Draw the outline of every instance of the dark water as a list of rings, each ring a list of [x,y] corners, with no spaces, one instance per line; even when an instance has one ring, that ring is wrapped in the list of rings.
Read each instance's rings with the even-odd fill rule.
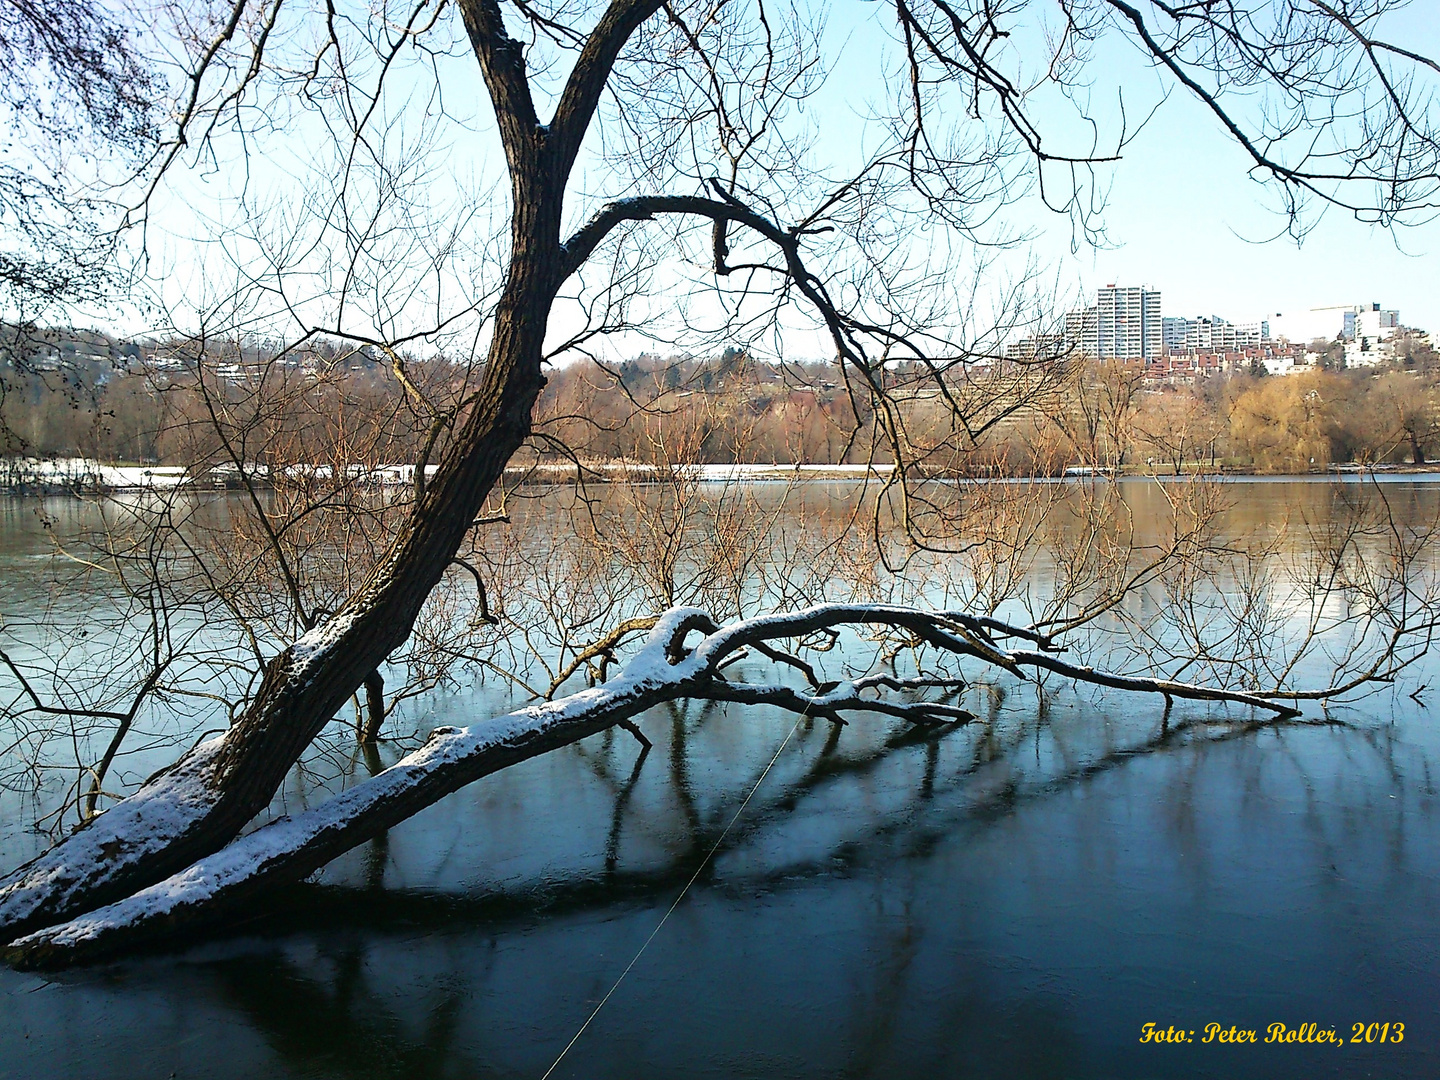
[[[1382,695],[1321,722],[1254,729],[1199,708],[1163,714],[1150,699],[998,686],[975,688],[968,702],[990,722],[927,738],[866,717],[839,732],[765,709],[662,709],[641,721],[656,746],[642,758],[631,737],[614,732],[482,781],[347,857],[220,940],[51,978],[0,972],[0,1077],[527,1077],[539,1080],[633,960],[630,970],[553,1073],[553,1077],[1432,1077],[1440,1075],[1440,718],[1403,694]],[[1405,1025],[1399,1043],[1264,1044],[1269,1024],[1314,1024],[1349,1040],[1356,1024]],[[1200,1042],[1208,1023],[1257,1031],[1256,1046]],[[1146,1022],[1196,1033],[1191,1044],[1141,1044]],[[485,703],[459,697],[441,706],[460,723]]]

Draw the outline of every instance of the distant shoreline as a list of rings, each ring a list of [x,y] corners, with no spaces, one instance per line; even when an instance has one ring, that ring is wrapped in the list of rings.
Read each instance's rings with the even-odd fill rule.
[[[180,466],[106,463],[74,458],[45,461],[33,459],[0,460],[0,492],[11,495],[93,494],[184,489],[204,491],[236,490],[249,486],[271,488],[278,472],[288,484],[327,486],[334,480],[336,470],[333,466],[299,464],[272,468],[257,464],[242,474],[238,468],[221,466],[197,475]],[[1235,468],[1140,471],[1129,465],[1119,469],[1072,466],[1057,474],[936,476],[929,479],[1004,482],[1077,480],[1109,477],[1124,481],[1169,481],[1207,478],[1222,481],[1306,481],[1371,477],[1413,478],[1440,475],[1440,463],[1364,466],[1347,463],[1301,473],[1267,473]],[[891,464],[841,464],[723,463],[675,466],[669,475],[704,483],[888,481],[895,471]],[[507,468],[506,481],[512,484],[574,484],[578,476],[588,483],[606,483],[627,480],[646,483],[668,479],[664,467],[622,462],[593,462],[578,465],[566,462]],[[416,475],[413,464],[349,465],[340,469],[351,483],[383,489],[412,486]],[[427,476],[434,476],[437,466],[427,466]]]

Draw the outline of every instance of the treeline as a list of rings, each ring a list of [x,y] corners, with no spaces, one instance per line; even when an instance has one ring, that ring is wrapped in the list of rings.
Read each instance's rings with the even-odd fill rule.
[[[588,361],[552,370],[539,404],[531,460],[591,462],[838,464],[893,460],[897,441],[907,462],[930,473],[1051,474],[1075,465],[1141,471],[1182,471],[1199,467],[1289,473],[1345,463],[1424,463],[1440,456],[1440,375],[1422,365],[1279,376],[1239,375],[1176,386],[1154,386],[1139,364],[1081,362],[1044,371],[960,366],[943,382],[899,364],[884,369],[886,416],[875,416],[869,395],[851,395],[836,365],[820,362],[774,364],[758,361],[738,348],[714,357],[644,355],[615,366]],[[270,355],[251,347],[202,357],[179,347],[140,354],[108,342],[109,359],[94,351],[79,362],[51,352],[47,363],[6,363],[0,372],[0,454],[31,457],[85,457],[107,462],[193,466],[240,460],[269,466],[434,463],[479,381],[481,370],[468,364],[380,355],[321,342],[301,353]]]
[[[1155,385],[1139,363],[1079,362],[1043,386],[992,377],[995,398],[968,411],[981,431],[973,438],[956,437],[950,403],[935,393],[907,393],[904,367],[891,373],[910,460],[934,461],[970,474],[1050,474],[1074,465],[1142,471],[1182,471],[1196,467],[1290,473],[1345,463],[1425,463],[1440,456],[1440,370],[1422,364],[1275,376],[1248,373],[1202,380],[1193,385]],[[888,444],[872,430],[869,411],[857,415],[835,367],[825,364],[771,366],[734,352],[718,361],[643,357],[616,368],[580,364],[555,375],[543,401],[570,444],[588,446],[598,457],[648,461],[665,448],[692,447],[698,460],[828,464],[893,458]],[[913,386],[933,391],[933,383],[917,378]],[[1014,395],[1013,410],[1002,398]],[[986,410],[1000,417],[986,422]]]
[[[300,355],[264,356],[245,350],[196,353],[183,347],[150,348],[144,357],[118,353],[107,362],[93,356],[78,364],[33,358],[0,366],[0,454],[41,458],[88,457],[102,462],[194,466],[236,459],[278,468],[290,464],[350,464],[413,460],[425,443],[433,409],[462,392],[468,372],[454,365],[425,365],[409,379],[401,379],[394,367],[365,354],[324,343]]]
[[[230,455],[265,465],[406,462],[425,456],[433,463],[479,380],[480,368],[441,360],[385,357],[330,349],[276,359],[207,354],[203,362],[141,362],[122,357],[107,365],[9,366],[0,372],[0,453],[34,457],[86,457],[105,461],[190,466]],[[852,436],[856,413],[833,365],[812,363],[778,366],[757,363],[739,349],[711,358],[642,356],[612,368],[588,362],[552,370],[537,409],[535,456],[549,459],[736,462],[833,462],[867,459],[868,438]]]
[[[1204,380],[1192,386],[1147,386],[1141,369],[1136,365],[1088,364],[1077,374],[1073,394],[1049,417],[1067,450],[1080,463],[1102,467],[1176,472],[1195,467],[1224,468],[1265,473],[1303,472],[1341,464],[1425,464],[1440,454],[1440,378],[1433,372],[1393,367],[1338,371],[1319,370],[1283,376],[1238,375]]]
[[[732,348],[713,358],[642,356],[615,366],[589,362],[571,365],[551,373],[537,410],[539,430],[587,459],[660,462],[840,464],[870,460],[875,442],[865,429],[869,408],[856,409],[836,365],[812,362],[775,364],[756,361],[745,351]]]

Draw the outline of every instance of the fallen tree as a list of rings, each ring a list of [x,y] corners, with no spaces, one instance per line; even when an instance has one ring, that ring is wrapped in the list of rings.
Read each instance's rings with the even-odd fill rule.
[[[11,942],[3,955],[20,968],[53,968],[94,959],[221,918],[271,885],[303,878],[333,859],[482,776],[627,722],[655,705],[681,698],[778,706],[797,714],[843,724],[847,713],[869,712],[898,717],[914,725],[960,724],[975,720],[973,713],[941,701],[914,699],[915,695],[965,687],[961,677],[874,675],[820,684],[808,662],[776,645],[856,624],[901,633],[946,655],[981,660],[1017,675],[1034,668],[1103,687],[1158,694],[1170,699],[1224,702],[1261,710],[1276,721],[1300,715],[1294,707],[1266,696],[1165,680],[1116,675],[1067,662],[1041,637],[1035,649],[1006,649],[1003,638],[1037,639],[1033,632],[989,618],[880,605],[824,605],[788,614],[747,619],[718,628],[707,613],[696,609],[672,609],[657,620],[644,646],[617,676],[601,685],[466,727],[435,728],[422,748],[315,809],[272,822],[183,870],[118,902]],[[800,689],[779,682],[751,683],[727,679],[723,670],[749,651],[802,671],[810,684]],[[166,799],[186,803],[185,787],[203,783],[192,774],[174,777]],[[24,893],[10,893],[3,901],[11,911],[25,903]],[[44,858],[28,876],[44,878]],[[703,636],[694,646],[685,643],[697,631]]]

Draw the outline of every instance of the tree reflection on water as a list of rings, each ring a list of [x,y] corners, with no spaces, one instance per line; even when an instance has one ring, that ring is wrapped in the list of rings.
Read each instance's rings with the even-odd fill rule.
[[[99,1026],[116,995],[139,995],[145,1015],[167,1016],[253,1042],[271,1075],[371,1077],[539,1076],[616,979],[723,833],[725,838],[684,902],[555,1076],[1145,1076],[1155,1064],[1130,1046],[1142,1021],[1248,1023],[1402,1013],[1435,1004],[1433,907],[1421,903],[1437,868],[1433,737],[1413,721],[1268,725],[1078,699],[1062,688],[1044,696],[979,688],[985,723],[934,732],[804,721],[738,821],[724,831],[791,728],[789,716],[711,706],[657,710],[642,723],[653,750],[616,731],[486,781],[378,840],[317,880],[288,889],[226,941],[64,977],[69,1010],[26,1010],[46,1035],[20,1058],[56,1067],[75,1060],[63,1037]],[[1269,1075],[1294,1067],[1347,1076],[1345,1062],[1265,1046],[1166,1058],[1167,1075]],[[157,1052],[180,1075],[244,1075],[240,1065],[181,1046]],[[1391,1075],[1422,1075],[1434,1053],[1419,1040],[1386,1051]],[[88,1074],[125,1075],[122,1059],[105,1052]]]

